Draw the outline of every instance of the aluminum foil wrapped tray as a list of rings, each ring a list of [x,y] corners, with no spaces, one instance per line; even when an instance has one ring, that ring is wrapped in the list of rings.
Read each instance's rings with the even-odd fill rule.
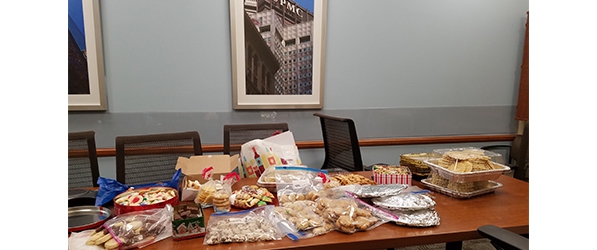
[[[425,209],[421,210],[411,211],[389,210],[385,210],[388,212],[398,217],[398,219],[395,223],[400,226],[421,227],[429,227],[436,226],[440,225],[440,218],[438,213],[433,209]]]
[[[408,193],[402,193],[397,195],[381,197],[373,198],[372,203],[379,207],[384,208],[389,210],[412,211],[427,209],[431,209],[435,207],[436,203],[429,195],[421,193],[414,193],[410,192]]]
[[[354,188],[351,192],[360,198],[369,198],[389,196],[396,195],[400,193],[403,190],[409,187],[409,185],[403,184],[379,184],[377,185],[361,185]]]

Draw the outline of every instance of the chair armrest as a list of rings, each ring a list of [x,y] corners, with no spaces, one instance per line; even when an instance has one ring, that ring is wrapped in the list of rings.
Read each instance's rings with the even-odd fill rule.
[[[477,231],[483,236],[491,240],[493,244],[498,246],[504,249],[516,249],[525,250],[529,249],[529,239],[513,232],[493,225],[485,225],[478,228]]]

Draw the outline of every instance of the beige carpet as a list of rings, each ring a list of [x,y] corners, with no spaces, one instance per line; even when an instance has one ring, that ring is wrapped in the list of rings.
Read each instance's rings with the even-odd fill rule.
[[[473,240],[463,241],[462,250],[496,250],[491,244],[488,239],[477,239]],[[395,250],[445,250],[445,243],[437,243],[439,244],[434,244],[414,246],[404,247],[395,248]]]

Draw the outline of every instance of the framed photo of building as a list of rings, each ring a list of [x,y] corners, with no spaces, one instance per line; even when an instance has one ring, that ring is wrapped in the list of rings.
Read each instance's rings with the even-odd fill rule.
[[[69,0],[68,21],[69,34],[68,43],[68,111],[97,110],[99,111],[107,109],[104,79],[104,69],[101,28],[99,0]]]
[[[327,0],[230,0],[231,43],[233,92],[233,109],[323,109],[324,72]]]

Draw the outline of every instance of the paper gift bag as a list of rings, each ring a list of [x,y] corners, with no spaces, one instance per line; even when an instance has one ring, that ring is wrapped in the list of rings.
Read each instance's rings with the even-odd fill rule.
[[[272,146],[276,146],[274,144],[260,139],[256,139],[246,143],[241,146],[241,160],[243,168],[245,174],[245,178],[260,177],[263,172],[268,168],[272,166],[281,165],[285,165],[277,154],[273,150]]]

